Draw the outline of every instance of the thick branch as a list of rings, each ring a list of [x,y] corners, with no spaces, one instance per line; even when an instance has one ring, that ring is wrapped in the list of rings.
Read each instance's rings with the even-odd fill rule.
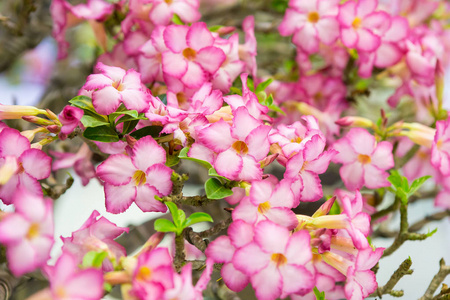
[[[381,299],[382,295],[388,294],[391,295],[395,297],[399,297],[403,296],[403,291],[394,291],[393,289],[400,279],[405,275],[409,275],[413,273],[413,270],[410,269],[412,263],[410,258],[406,258],[398,268],[392,275],[391,277],[385,285],[381,287],[378,287],[376,291],[369,296],[374,297],[379,296]]]
[[[223,220],[217,224],[210,228],[204,231],[200,232],[195,232],[189,227],[184,230],[186,240],[197,248],[201,251],[204,252],[207,246],[207,240],[203,240],[208,237],[213,236],[219,233],[230,225],[232,221],[232,220],[231,216],[230,218]]]
[[[443,258],[440,261],[440,268],[438,272],[433,278],[425,293],[419,300],[427,300],[432,299],[435,292],[439,286],[443,281],[446,277],[446,276],[450,274],[450,267],[449,265],[445,265],[445,262]]]
[[[174,266],[178,273],[181,269],[181,267],[185,264],[186,252],[185,254],[184,235],[182,234],[180,235],[176,235],[175,238],[175,249]]]

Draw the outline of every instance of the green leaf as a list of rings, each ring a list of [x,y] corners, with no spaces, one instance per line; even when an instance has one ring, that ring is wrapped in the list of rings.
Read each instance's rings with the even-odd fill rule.
[[[215,25],[213,26],[212,26],[208,28],[210,32],[216,32],[223,27],[225,26],[219,25]]]
[[[166,161],[165,165],[168,167],[171,167],[177,165],[179,163],[180,159],[177,155],[169,155],[167,152],[166,157]]]
[[[267,98],[260,102],[262,105],[266,106],[270,109],[279,113],[283,115],[285,115],[285,112],[279,107],[273,103],[274,101],[273,96],[271,93]]]
[[[435,229],[430,232],[430,230],[426,235],[427,237],[431,237],[433,235],[437,232],[438,228],[435,228]]]
[[[177,14],[173,14],[172,22],[175,24],[180,25],[185,25],[185,24],[180,18]]]
[[[325,297],[325,292],[321,292],[316,288],[318,287],[314,287],[313,291],[316,297],[316,300],[326,300]]]
[[[77,96],[68,101],[71,103],[71,104],[84,110],[89,110],[94,112],[95,114],[96,112],[92,104],[92,100],[90,97],[84,96]]]
[[[433,176],[423,176],[413,181],[410,188],[409,193],[411,195],[413,195],[428,179],[432,177]]]
[[[87,127],[83,133],[83,136],[88,139],[91,140],[103,142],[116,142],[120,140],[115,130],[108,126],[100,126],[96,127]]]
[[[208,175],[211,176],[212,176],[226,180],[227,182],[231,181],[229,179],[225,177],[218,174],[216,170],[212,167],[208,170]]]
[[[86,114],[85,113],[81,119],[81,121],[84,127],[92,127],[105,126],[103,125],[109,126],[109,123],[105,120],[102,118],[98,118],[91,115]]]
[[[187,218],[183,227],[188,227],[194,224],[202,222],[213,222],[213,221],[212,217],[208,214],[203,212],[196,212],[192,214]]]
[[[148,126],[144,127],[129,134],[131,136],[138,140],[143,137],[146,136],[151,136],[154,138],[160,137],[159,136],[160,132],[162,131],[163,127],[159,126]]]
[[[175,227],[174,223],[166,219],[164,219],[160,218],[162,219],[157,219],[154,224],[154,227],[155,231],[162,232],[176,232],[178,231],[176,225]]]
[[[255,91],[256,94],[260,92],[266,91],[265,90],[273,81],[273,79],[271,78],[268,79],[258,85]]]
[[[132,121],[127,121],[123,123],[123,127],[122,134],[124,134],[124,135],[129,133],[133,130],[134,130],[137,125],[139,121],[140,120],[130,120]]]
[[[172,216],[175,226],[175,227],[179,227],[181,224],[179,217],[177,205],[172,202],[165,202],[165,203],[169,209],[170,212]]]
[[[129,115],[125,115],[120,118],[116,121],[116,125],[117,125],[123,122],[135,120],[144,120],[148,119],[143,115],[145,114],[139,114],[138,117],[131,116]]]
[[[329,215],[339,215],[341,213],[341,209],[337,201],[335,201],[332,206],[328,214]]]
[[[182,230],[184,226],[182,225],[185,223],[186,217],[185,212],[183,210],[179,209],[178,210],[178,218],[180,225],[181,226],[177,226]]]
[[[187,156],[188,150],[189,152],[189,147],[185,147],[180,151],[178,156],[180,159],[184,159],[193,161],[197,163],[198,163],[204,167],[209,170],[210,168],[211,170],[212,166],[209,162]]]
[[[82,262],[82,266],[85,268],[93,267],[95,268],[99,268],[102,266],[103,260],[107,257],[108,253],[106,251],[98,252],[94,251],[90,251],[84,255]]]
[[[226,197],[230,196],[233,194],[232,190],[225,187],[222,184],[217,178],[209,178],[205,183],[205,188],[206,194],[209,199],[222,199]]]
[[[104,291],[105,290],[107,292],[111,292],[112,288],[112,285],[106,282],[103,284]]]
[[[247,85],[249,89],[253,92],[255,91],[254,87],[254,83],[252,79],[249,77],[247,79]]]
[[[230,87],[230,93],[233,94],[241,95],[242,97],[242,91],[238,88],[234,87]]]
[[[114,119],[122,115],[127,115],[135,119],[138,119],[139,115],[137,111],[135,110],[122,110],[121,112],[120,108],[115,112],[110,114],[109,116],[113,117]]]

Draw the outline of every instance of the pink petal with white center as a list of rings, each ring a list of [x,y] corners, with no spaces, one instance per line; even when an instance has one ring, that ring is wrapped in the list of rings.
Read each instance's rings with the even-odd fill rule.
[[[147,136],[142,138],[137,141],[133,148],[133,155],[131,159],[135,167],[145,172],[149,167],[155,164],[164,164],[166,161],[166,153],[164,149],[160,146],[158,144],[151,136]]]
[[[374,189],[382,187],[386,187],[391,185],[387,178],[389,175],[388,173],[384,171],[373,165],[368,164],[364,166],[364,182],[365,186],[371,189]]]
[[[383,142],[378,143],[371,157],[371,163],[377,167],[381,169],[386,170],[391,168],[394,167],[394,161],[392,152],[393,146],[390,142],[385,141],[381,141]]]
[[[334,143],[332,147],[338,152],[333,158],[333,162],[346,164],[351,163],[357,160],[358,155],[355,151],[346,137],[343,138]]]
[[[271,183],[266,181],[256,181],[251,184],[250,195],[250,200],[254,205],[258,205],[267,201],[270,199],[273,191],[273,187]]]
[[[100,299],[103,295],[103,275],[101,270],[90,268],[81,271],[73,276],[69,281],[64,284],[64,290],[71,298],[76,299]]]
[[[434,204],[437,208],[438,207],[446,209],[450,209],[450,192],[446,190],[441,190],[443,191],[439,192],[434,201]]]
[[[310,161],[315,159],[321,154],[322,154],[325,147],[325,138],[318,134],[314,134],[311,139],[305,143],[304,150],[303,149],[304,155],[304,160],[309,162]]]
[[[250,281],[248,276],[242,272],[236,269],[232,263],[228,263],[224,265],[223,266],[221,270],[221,274],[225,283],[227,287],[236,292],[238,292],[242,290],[248,285],[249,281]]]
[[[244,189],[240,187],[232,187],[233,195],[226,197],[225,199],[230,205],[234,205],[239,203],[246,195],[245,193],[245,189]]]
[[[242,169],[238,175],[238,179],[243,180],[260,180],[262,176],[262,170],[260,164],[256,161],[255,161],[253,157],[249,155],[247,155],[242,157]]]
[[[359,0],[358,5],[357,3],[356,13],[358,16],[363,17],[372,12],[377,8],[378,2],[377,0]]]
[[[172,180],[171,182],[172,169],[168,167],[163,164],[155,164],[147,169],[146,174],[147,184],[156,188],[161,195],[165,196],[169,194],[172,190]]]
[[[370,248],[369,248],[359,251],[356,261],[356,268],[359,270],[368,270],[375,266],[376,264],[380,259],[382,255],[385,248],[379,247],[374,251]]]
[[[261,221],[254,229],[255,233],[254,240],[264,251],[272,253],[285,253],[286,247],[288,243],[290,236],[289,230],[286,229],[286,228],[269,221]]]
[[[211,47],[214,43],[214,39],[211,33],[204,22],[198,22],[193,24],[192,24],[186,36],[186,41],[188,46],[193,49],[197,51],[206,47]]]
[[[303,156],[303,152],[299,152],[290,158],[286,164],[286,170],[284,174],[285,179],[286,178],[294,178],[298,177],[298,173],[300,172],[305,161],[304,162]]]
[[[359,300],[364,299],[364,297],[361,286],[353,279],[347,281],[344,288],[345,292],[346,299],[351,300]],[[353,267],[351,267],[348,269],[353,269]]]
[[[301,290],[303,293],[307,291],[311,291],[315,285],[315,279],[313,275],[303,266],[294,265],[289,262],[289,264],[279,268],[282,277],[283,283],[283,293],[284,295],[293,293],[297,292]]]
[[[248,197],[245,197],[245,198],[241,200],[238,206],[233,210],[232,215],[233,221],[241,220],[245,222],[250,224],[254,224],[257,221],[258,217],[258,208],[256,204],[251,203]]]
[[[24,216],[29,222],[37,222],[41,223],[52,208],[52,203],[47,200],[45,200],[41,197],[37,195],[28,193],[24,190],[18,190],[15,196],[14,203],[17,212]]]
[[[341,28],[341,40],[344,45],[349,48],[355,48],[358,41],[358,35],[356,31],[352,28]],[[354,3],[353,1],[348,1],[347,3],[353,2]]]
[[[360,189],[364,184],[364,174],[362,165],[358,162],[353,162],[355,163],[350,163],[343,166],[341,168],[339,172],[341,177],[344,182],[345,186],[351,191],[353,191],[357,189]]]
[[[266,218],[266,219],[279,225],[285,227],[289,230],[292,230],[296,228],[298,224],[298,221],[295,214],[290,208],[282,207],[275,207],[270,209],[262,215]]]
[[[301,175],[304,186],[304,188],[301,193],[301,197],[300,199],[301,201],[310,202],[315,201],[319,199],[323,196],[323,193],[320,179],[318,175],[316,173],[308,171],[303,171],[300,173],[300,177]]]
[[[198,63],[189,61],[188,63],[187,61],[187,69],[185,73],[180,79],[188,88],[197,88],[201,86],[206,80],[206,76],[205,72],[202,68]]]
[[[105,192],[106,207],[106,211],[116,214],[126,211],[135,199],[136,197],[136,189],[134,185],[130,184],[123,185],[119,186],[115,186],[110,184],[105,184],[104,188]]]
[[[20,156],[20,160],[25,171],[27,173],[36,179],[40,180],[46,178],[50,175],[51,169],[51,158],[42,151],[37,149],[28,149]]]
[[[270,262],[270,258],[271,254],[263,252],[257,244],[253,242],[237,250],[234,255],[232,261],[236,269],[237,269],[248,275],[252,275],[260,271],[267,266]]]
[[[183,22],[187,23],[191,23],[196,21],[200,19],[201,15],[199,11],[198,10],[198,5],[194,5],[184,2],[181,1],[176,3],[172,4],[172,8],[173,12],[177,14]]]
[[[23,239],[21,242],[11,245],[7,248],[6,255],[8,262],[8,266],[11,271],[14,275],[18,277],[35,269],[39,266],[35,260],[36,250],[32,246],[28,239]],[[39,263],[43,264],[46,262],[41,262]]]
[[[173,16],[173,14],[170,8],[166,2],[162,1],[157,4],[153,6],[149,14],[149,17],[152,22],[157,25],[166,25],[170,24],[170,22]]]
[[[351,238],[354,245],[357,249],[365,249],[369,247],[371,247],[370,246],[365,235],[360,231],[353,226],[353,224],[349,224],[349,225],[346,229]]]
[[[287,179],[282,179],[279,183],[275,188],[272,193],[269,200],[271,205],[275,207],[283,207],[292,208],[297,207],[299,203],[295,201],[293,193],[291,189],[291,184],[292,184],[291,180]],[[255,183],[252,183],[252,189],[254,184]]]
[[[376,290],[377,286],[376,278],[374,273],[372,271],[368,270],[366,271],[357,271],[354,278],[360,285],[362,289],[363,297],[367,297],[368,295]]]
[[[379,29],[383,27],[388,28],[390,27],[391,23],[391,19],[389,14],[384,11],[378,11],[372,13],[366,17],[363,21],[364,27],[374,29]]]
[[[235,179],[241,171],[243,166],[243,161],[241,157],[232,149],[228,149],[218,155],[214,164],[214,167],[219,175],[226,177],[231,180]]]
[[[109,77],[110,78],[114,81],[118,81],[122,80],[126,73],[127,72],[123,69],[119,67],[113,66],[109,66],[99,62],[95,67],[95,68],[105,74],[105,76]]]
[[[122,82],[125,87],[126,91],[128,89],[132,89],[141,90],[142,86],[140,77],[140,73],[139,73],[132,69],[128,69],[122,81]]]
[[[189,28],[188,26],[178,25],[171,25],[167,27],[166,28],[163,34],[164,40],[167,47],[172,51],[178,53],[182,52],[182,51],[188,47],[187,43],[186,42],[187,35]]]
[[[236,248],[240,248],[252,242],[254,236],[253,225],[252,225],[241,220],[236,220],[231,223],[228,229],[228,234],[230,238],[232,245],[236,247]]]
[[[414,74],[416,74],[420,76],[428,77],[433,71],[434,65],[433,68],[427,58],[416,52],[410,51],[406,54],[406,62],[408,66]]]
[[[22,240],[26,235],[30,226],[29,222],[25,219],[19,214],[12,214],[5,217],[0,223],[0,242],[3,244],[15,243]]]
[[[292,39],[293,43],[301,48],[307,53],[309,54],[317,52],[319,49],[319,45],[318,32],[317,30],[312,23],[308,22],[306,22],[304,26],[295,33]]]
[[[95,109],[99,114],[108,115],[116,111],[120,104],[121,96],[118,90],[112,86],[107,86],[99,90],[94,91],[92,95],[92,103]]]
[[[17,175],[18,183],[18,184],[14,193],[17,193],[17,190],[22,188],[30,192],[31,194],[39,196],[43,196],[42,188],[39,182],[34,178],[25,173],[21,173]],[[5,188],[5,186],[2,187]]]
[[[317,6],[319,14],[323,14],[327,16],[337,16],[337,15],[339,11],[339,5],[340,1],[338,0],[318,0]]]
[[[22,153],[30,148],[30,142],[15,129],[9,128],[4,128],[0,133],[0,157],[10,156],[19,157]]]
[[[207,147],[211,149],[216,152],[221,152],[226,150],[230,148],[234,141],[232,137],[230,132],[230,128],[229,124],[222,120],[216,122],[209,126],[197,131],[197,134],[201,143],[202,143]]]
[[[209,244],[205,252],[206,256],[213,259],[217,263],[227,263],[231,261],[235,252],[235,247],[231,243],[229,236],[220,236]]]
[[[267,267],[250,277],[252,285],[255,290],[255,293],[258,300],[274,300],[278,298],[281,294],[283,285],[282,277],[280,273],[275,264],[270,263]]]
[[[256,161],[259,161],[266,157],[270,149],[270,144],[268,138],[268,134],[271,128],[270,126],[264,125],[259,125],[256,129],[252,130],[245,140],[245,142],[248,146],[249,154],[254,157]]]
[[[191,157],[209,162],[211,164],[213,163],[214,157],[214,152],[210,149],[199,143],[194,143],[190,148],[188,154],[189,157]]]
[[[408,37],[410,29],[408,21],[406,18],[398,16],[393,16],[395,17],[391,17],[391,26],[387,32],[383,35],[383,40],[386,41],[393,42],[397,42],[402,40]]]
[[[370,217],[368,214],[361,212],[355,215],[351,221],[357,230],[358,229],[360,231],[366,236],[370,233]]]
[[[98,177],[102,180],[109,184],[117,185],[121,185],[126,184],[130,182],[132,177],[137,169],[132,163],[132,161],[130,157],[123,154],[110,155],[107,160],[106,160],[98,166],[96,172]]]
[[[375,137],[366,130],[361,128],[352,128],[346,136],[352,147],[356,153],[370,156],[374,150],[376,144]],[[339,151],[339,149],[335,149]]]
[[[243,107],[239,107],[232,113],[234,114],[233,123],[231,130],[232,136],[239,140],[244,141],[250,133],[252,131],[262,124],[262,122],[257,120],[249,114],[247,108]]]
[[[161,195],[158,190],[154,187],[147,184],[136,187],[136,195],[135,202],[138,207],[144,212],[167,212],[167,207],[162,202],[155,199],[155,196],[159,196]]]
[[[83,87],[83,89],[90,91],[90,90],[94,90],[103,88],[110,85],[114,82],[112,79],[107,76],[103,74],[92,74],[87,77],[87,78],[86,82]]]
[[[176,78],[180,79],[186,72],[188,68],[188,64],[187,62],[182,55],[183,54],[174,53],[167,51],[162,53],[162,68],[163,72]]]
[[[317,8],[317,2],[321,1],[319,0],[306,1],[298,0],[293,0],[289,1],[289,6],[293,7],[297,9],[302,12],[306,12],[315,11]]]
[[[310,236],[308,232],[304,230],[294,232],[290,238],[288,243],[286,247],[286,251],[284,253],[287,259],[290,264],[303,265],[309,262],[312,258],[310,242]]]
[[[384,43],[380,45],[380,46],[376,51],[376,55],[374,63],[374,65],[380,68],[386,68],[394,65],[400,61],[403,56],[403,52],[400,50],[396,44]]]
[[[18,188],[19,182],[19,176],[12,176],[8,181],[8,182],[1,186],[0,187],[0,199],[2,200],[5,205],[9,205],[13,203],[13,199],[16,192]],[[38,182],[39,188],[42,192],[42,188],[41,188],[39,183]],[[33,179],[34,180],[37,182],[37,180]]]
[[[331,17],[324,17],[319,20],[319,22],[315,25],[320,41],[328,45],[332,44],[336,41],[340,34],[339,27],[339,23],[335,18]],[[329,2],[327,1],[320,1],[323,2]]]
[[[195,61],[207,72],[211,74],[213,74],[217,72],[217,71],[225,60],[227,58],[225,54],[222,49],[216,47],[210,46],[212,47],[206,47],[200,50],[197,54]]]
[[[296,30],[298,28],[303,25],[306,21],[307,20],[304,14],[300,14],[297,10],[290,8],[288,8],[285,12],[285,14],[283,19],[279,26],[279,31],[282,36],[287,36],[293,34]]]
[[[309,161],[307,165],[306,166],[305,170],[312,171],[315,173],[320,174],[324,173],[327,169],[331,160],[338,152],[333,149],[321,153],[318,158],[312,161]]]
[[[357,2],[355,1],[348,1],[339,6],[339,12],[338,19],[343,26],[349,27],[351,26],[353,21],[356,16],[356,10]]]
[[[363,51],[370,52],[375,50],[380,46],[381,42],[381,38],[373,33],[369,30],[365,29],[362,29],[358,30],[358,40],[356,46],[357,49]]]

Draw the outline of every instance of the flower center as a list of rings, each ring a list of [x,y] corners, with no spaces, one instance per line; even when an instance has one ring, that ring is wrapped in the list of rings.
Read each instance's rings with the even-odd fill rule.
[[[271,261],[275,263],[277,267],[279,267],[285,265],[287,263],[287,259],[283,254],[279,253],[275,253],[271,255]]]
[[[146,266],[144,266],[140,268],[137,275],[136,274],[136,279],[142,281],[147,281],[151,278],[152,274],[152,271]]]
[[[40,227],[38,223],[32,223],[30,227],[29,228],[27,235],[27,239],[32,239],[38,236],[40,232]]]
[[[271,206],[269,202],[267,201],[258,205],[258,212],[262,214],[264,214],[268,211],[270,210]]]
[[[318,13],[316,12],[310,12],[307,17],[308,21],[312,23],[317,23],[319,21],[320,17]]]
[[[232,144],[232,148],[239,154],[244,155],[248,153],[248,147],[245,142],[239,141],[237,141]]]
[[[308,164],[308,161],[304,161],[303,165],[302,166],[301,171],[304,171],[306,168]]]
[[[357,17],[353,20],[352,25],[352,27],[355,29],[357,29],[361,27],[362,22],[361,18]]]
[[[25,171],[23,166],[22,162],[18,162],[18,168],[16,172],[16,174],[20,174],[24,172]]]
[[[437,149],[441,150],[443,143],[443,142],[441,139],[437,141],[436,145]]]
[[[140,186],[146,183],[146,175],[143,171],[139,170],[137,171],[136,171],[132,177],[133,180],[136,186]]]
[[[66,298],[67,296],[66,290],[63,286],[59,286],[57,287],[56,287],[55,291],[55,295],[59,298]]]
[[[114,81],[112,84],[113,87],[119,91],[123,91],[125,88],[121,81]]]
[[[172,4],[173,0],[164,0],[165,3],[169,5]]]
[[[371,163],[371,157],[367,155],[361,154],[359,154],[357,158],[358,161],[363,164],[367,164]]]
[[[184,49],[182,53],[185,58],[191,61],[193,61],[196,57],[196,51],[194,49],[190,48],[185,48],[187,49]]]

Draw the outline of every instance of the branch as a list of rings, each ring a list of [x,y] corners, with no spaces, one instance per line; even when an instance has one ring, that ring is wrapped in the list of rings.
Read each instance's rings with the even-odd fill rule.
[[[396,198],[393,204],[392,204],[388,207],[375,213],[371,215],[371,221],[372,223],[376,220],[387,215],[388,214],[397,210],[398,209],[399,201],[399,200],[396,196]]]
[[[11,275],[11,274],[4,270],[0,270],[0,299],[4,300],[8,299],[12,296],[12,292],[14,288],[18,283],[19,279]]]
[[[226,228],[230,225],[232,221],[231,217],[223,220],[212,227],[204,231],[200,232],[195,232],[191,227],[185,228],[184,235],[187,241],[201,251],[204,252],[206,249],[208,242],[205,238],[216,235]]]
[[[195,270],[201,270],[206,267],[206,262],[202,260],[189,260],[185,262],[187,263],[191,263],[192,265],[192,269]],[[214,270],[219,271],[220,271],[223,265],[224,264],[219,263],[215,263],[213,267]]]
[[[178,273],[179,271],[180,273],[181,268],[185,263],[186,254],[185,252],[184,235],[182,234],[180,235],[176,235],[175,238],[175,249],[174,266]]]
[[[392,275],[388,281],[384,286],[380,287],[378,287],[376,291],[369,296],[371,297],[375,297],[377,296],[381,298],[383,294],[384,295],[387,294],[391,295],[395,297],[399,297],[403,296],[403,292],[402,290],[398,291],[394,291],[393,288],[404,275],[410,275],[414,272],[410,268],[412,264],[411,259],[407,257],[398,268]]]
[[[446,277],[446,276],[450,274],[450,267],[449,265],[445,265],[445,262],[443,258],[442,258],[439,263],[440,264],[440,268],[438,272],[433,278],[428,287],[425,293],[419,300],[429,300],[433,298],[433,295],[439,286],[443,281]]]
[[[446,210],[446,211],[437,212],[437,213],[430,215],[429,215],[425,217],[421,220],[415,223],[409,227],[409,231],[412,232],[416,232],[423,228],[423,226],[433,221],[438,221],[450,216],[450,210]]]

